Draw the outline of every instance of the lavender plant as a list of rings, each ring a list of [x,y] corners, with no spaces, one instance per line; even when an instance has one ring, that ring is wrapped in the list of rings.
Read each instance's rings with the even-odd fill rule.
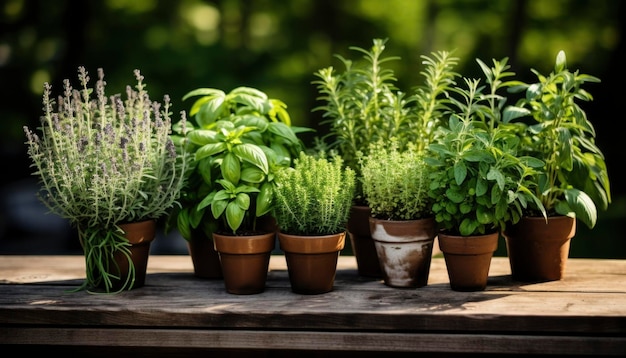
[[[43,115],[41,119],[40,135],[25,126],[28,150],[34,172],[40,181],[39,197],[51,212],[67,219],[78,231],[85,254],[87,279],[81,288],[91,289],[103,285],[107,293],[112,289],[111,277],[107,269],[108,258],[118,251],[125,254],[131,268],[123,289],[132,287],[134,276],[128,242],[119,224],[163,217],[175,205],[185,180],[186,156],[177,154],[175,146],[170,137],[171,127],[170,98],[164,95],[164,105],[150,99],[139,70],[135,70],[136,90],[127,85],[125,99],[118,93],[107,98],[103,70],[99,69],[95,89],[89,87],[90,78],[84,66],[78,68],[79,89],[74,89],[68,79],[64,80],[64,93],[55,100],[52,96],[52,86],[45,82],[43,97]],[[180,115],[185,121],[185,111]]]

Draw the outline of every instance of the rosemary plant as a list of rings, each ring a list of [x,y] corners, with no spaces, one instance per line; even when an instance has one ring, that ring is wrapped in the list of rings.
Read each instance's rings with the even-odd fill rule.
[[[68,79],[64,80],[64,93],[55,100],[52,96],[52,87],[46,82],[44,89],[40,136],[25,126],[28,150],[34,172],[41,184],[39,198],[54,213],[66,219],[77,228],[85,254],[87,279],[82,287],[89,290],[103,285],[107,293],[111,291],[113,278],[108,269],[110,258],[118,251],[125,254],[131,267],[123,289],[132,287],[134,272],[128,251],[129,244],[118,224],[151,219],[155,220],[167,214],[170,208],[174,206],[184,183],[184,173],[186,169],[186,156],[179,156],[170,137],[171,126],[170,101],[169,96],[164,96],[164,105],[150,99],[139,70],[135,70],[136,90],[127,85],[125,100],[118,94],[106,97],[103,69],[98,69],[98,79],[93,89],[89,87],[90,78],[85,68],[80,66],[78,73],[80,88],[75,90]]]
[[[387,40],[374,39],[372,47],[368,49],[353,46],[349,48],[362,55],[361,61],[355,61],[336,55],[343,65],[342,71],[331,67],[323,68],[314,73],[318,80],[312,81],[318,91],[321,104],[312,110],[324,112],[322,124],[330,125],[328,134],[321,138],[317,145],[327,151],[335,150],[343,157],[345,165],[355,171],[357,178],[361,177],[359,155],[368,155],[372,143],[387,142],[392,138],[398,139],[398,150],[403,151],[409,143],[416,143],[418,150],[424,150],[433,139],[436,128],[441,121],[446,107],[447,92],[458,75],[453,70],[458,60],[448,52],[433,53],[429,56],[422,56],[424,83],[420,86],[415,87],[412,95],[398,89],[396,85],[397,80],[392,69],[387,67],[388,63],[401,59],[395,56],[384,56]],[[357,180],[355,201],[364,205],[361,181]]]
[[[415,133],[413,138],[409,138],[416,144],[417,151],[424,151],[433,140],[437,132],[436,129],[441,125],[444,120],[446,111],[448,110],[449,96],[449,92],[456,84],[455,79],[460,75],[454,71],[454,67],[458,64],[458,58],[453,56],[451,52],[443,51],[438,52],[433,52],[430,56],[422,55],[422,63],[425,67],[421,73],[424,78],[423,84],[415,87],[413,96],[415,99],[415,110],[414,120],[410,121],[409,133]]]
[[[358,152],[367,152],[371,143],[397,132],[406,125],[408,119],[407,107],[409,101],[404,93],[396,91],[396,79],[392,70],[383,66],[388,62],[399,60],[399,56],[382,57],[387,40],[374,39],[372,48],[368,50],[354,46],[349,49],[362,54],[362,62],[354,62],[339,55],[335,55],[342,63],[344,67],[343,71],[339,72],[331,66],[317,71],[314,75],[319,79],[313,82],[321,95],[317,98],[324,103],[312,111],[324,111],[322,124],[329,124],[329,133],[321,139],[329,144],[327,149],[335,150],[341,155],[346,166],[352,169],[360,178],[360,169],[358,163]],[[362,190],[357,182],[356,201],[362,201]]]
[[[335,155],[329,158],[322,153],[317,156],[301,152],[293,168],[285,168],[276,174],[275,204],[273,210],[273,214],[281,231],[288,234],[297,235],[324,235],[335,234],[345,231],[345,227],[354,195],[355,183],[355,172],[349,168],[344,168],[342,157]]]

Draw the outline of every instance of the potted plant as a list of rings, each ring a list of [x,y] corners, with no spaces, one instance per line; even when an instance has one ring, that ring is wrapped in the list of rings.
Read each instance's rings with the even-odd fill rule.
[[[345,166],[355,171],[357,179],[356,193],[348,225],[348,231],[352,248],[356,257],[359,274],[364,276],[383,277],[369,229],[368,219],[371,215],[371,211],[364,199],[359,160],[360,155],[368,155],[372,143],[387,141],[393,137],[397,138],[400,151],[404,149],[408,142],[416,142],[419,150],[426,148],[431,140],[445,108],[447,90],[452,85],[457,74],[453,71],[458,59],[448,52],[433,53],[429,56],[422,56],[424,67],[424,84],[414,88],[412,95],[399,90],[396,85],[397,80],[392,69],[387,66],[390,62],[400,60],[395,56],[384,56],[387,39],[374,39],[372,47],[368,49],[353,46],[349,49],[361,55],[360,61],[355,61],[336,55],[343,65],[343,69],[337,70],[331,66],[318,70],[315,74],[317,79],[313,82],[316,86],[321,104],[312,110],[324,112],[322,124],[329,125],[329,132],[320,141],[326,151],[335,150],[343,157]]]
[[[369,219],[371,235],[374,241],[385,284],[392,287],[416,288],[427,285],[434,242],[437,233],[435,220],[431,210],[432,201],[429,195],[429,168],[424,159],[426,152],[411,144],[403,151],[399,150],[397,141],[393,137],[391,143],[374,143],[370,149],[369,155],[361,157],[361,166],[363,193],[371,212]]]
[[[213,247],[219,254],[220,264],[227,292],[235,294],[254,294],[264,291],[270,255],[275,245],[275,225],[271,213],[273,202],[275,174],[279,169],[293,165],[293,159],[304,147],[296,133],[308,129],[291,126],[285,104],[279,100],[269,99],[265,93],[253,88],[239,87],[228,93],[213,88],[202,88],[191,91],[184,98],[200,96],[193,104],[190,113],[196,119],[196,125],[187,129],[174,126],[177,131],[176,142],[193,157],[193,169],[190,175],[192,179],[184,190],[183,208],[175,214],[177,226],[186,238],[192,231],[201,228],[205,235],[213,239]],[[257,265],[256,270],[245,265],[241,260],[248,260]]]
[[[276,174],[275,204],[272,212],[279,229],[278,234],[279,244],[285,255],[292,292],[303,294],[318,294],[330,292],[333,288],[338,257],[345,244],[346,224],[354,196],[355,182],[355,174],[350,168],[344,167],[342,159],[338,154],[328,158],[324,152],[314,155],[301,152],[293,168],[285,168]]]
[[[519,118],[524,120],[515,122],[520,126],[521,152],[541,159],[545,163],[534,176],[537,183],[533,190],[547,212],[543,213],[532,207],[528,208],[522,221],[504,231],[513,278],[522,281],[539,281],[558,280],[563,277],[571,239],[575,235],[577,218],[590,228],[595,227],[598,209],[606,210],[611,201],[610,184],[603,153],[595,142],[596,131],[578,101],[590,101],[594,98],[582,87],[586,84],[600,82],[597,77],[570,71],[567,67],[565,52],[561,51],[557,54],[553,72],[543,76],[536,69],[531,71],[537,76],[537,82],[529,84],[523,83],[510,89],[515,93],[520,92],[525,95],[514,105],[505,110],[505,123]]]
[[[514,74],[507,71],[508,67],[506,58],[489,67],[478,59],[487,83],[486,87],[481,84],[480,79],[464,79],[465,87],[458,86],[453,89],[448,125],[440,127],[440,132],[430,146],[427,161],[432,167],[430,178],[430,193],[433,203],[432,209],[440,229],[438,236],[439,244],[445,258],[452,290],[467,291],[483,290],[486,286],[491,259],[497,247],[499,235],[508,225],[517,223],[531,202],[541,211],[542,206],[535,194],[534,173],[544,162],[533,157],[521,155],[516,125],[502,125],[502,109],[506,101],[497,91],[514,84],[505,80]]]
[[[274,149],[281,157],[282,164],[291,162],[291,157],[301,149],[301,143],[292,136],[303,128],[291,127],[291,120],[285,103],[277,99],[269,98],[265,93],[253,87],[236,87],[228,93],[216,88],[200,88],[192,90],[183,96],[183,100],[195,98],[189,112],[193,120],[174,124],[174,133],[172,137],[179,151],[186,153],[191,157],[190,169],[187,173],[187,180],[180,197],[181,206],[174,211],[167,223],[167,231],[176,227],[186,242],[194,267],[194,273],[197,277],[210,278],[223,278],[221,264],[213,240],[213,234],[217,229],[217,222],[207,207],[198,208],[204,198],[216,189],[215,177],[221,174],[211,158],[198,156],[196,152],[207,149],[203,146],[208,143],[201,137],[207,133],[215,133],[218,121],[223,120],[240,121],[244,118],[254,118],[259,121],[260,129],[253,134],[248,134],[249,139],[256,135],[255,142]]]
[[[67,219],[76,228],[84,252],[86,265],[86,279],[80,289],[96,292],[114,293],[144,286],[150,244],[155,236],[155,221],[166,215],[175,204],[184,183],[186,156],[179,156],[170,137],[171,125],[170,100],[166,94],[163,105],[150,99],[140,71],[135,69],[136,89],[127,86],[125,100],[118,94],[107,97],[103,70],[98,68],[98,79],[93,89],[89,87],[90,78],[84,66],[78,68],[80,87],[74,90],[69,80],[64,80],[64,91],[57,101],[52,97],[52,88],[46,82],[43,97],[44,113],[41,119],[40,136],[25,126],[29,158],[41,184],[40,198],[50,211]],[[182,121],[184,126],[185,115],[182,111]]]

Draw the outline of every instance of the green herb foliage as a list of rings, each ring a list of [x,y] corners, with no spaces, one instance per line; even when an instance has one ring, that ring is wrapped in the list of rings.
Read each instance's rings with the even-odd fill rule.
[[[421,55],[424,70],[420,73],[424,76],[424,83],[414,89],[415,107],[415,113],[411,112],[410,127],[407,133],[415,133],[408,138],[408,142],[415,143],[418,152],[424,151],[434,139],[437,128],[441,125],[444,120],[446,111],[448,110],[448,102],[449,92],[456,84],[455,79],[460,75],[453,71],[458,62],[458,58],[453,56],[451,52],[443,51],[434,52],[429,56]]]
[[[273,212],[280,229],[284,233],[300,235],[325,235],[343,232],[347,221],[354,196],[355,184],[355,172],[349,168],[344,168],[342,158],[336,155],[329,158],[323,155],[315,156],[302,152],[296,161],[294,167],[281,170],[276,175],[276,204]]]
[[[227,93],[218,89],[202,88],[190,91],[183,99],[197,97],[189,113],[194,116],[195,124],[184,129],[175,125],[175,140],[181,150],[191,154],[193,159],[188,184],[183,191],[183,208],[175,213],[176,224],[183,237],[189,239],[194,230],[201,230],[208,236],[217,231],[238,235],[256,233],[262,228],[257,227],[257,218],[269,216],[273,204],[275,172],[281,168],[293,166],[293,159],[305,147],[296,134],[311,129],[291,126],[290,117],[283,102],[269,97],[263,92],[254,88],[238,87]]]
[[[380,141],[386,142],[395,137],[400,150],[404,150],[409,143],[417,143],[418,149],[423,150],[432,139],[436,127],[442,116],[448,90],[457,74],[452,71],[458,60],[447,52],[433,53],[431,57],[422,56],[425,82],[414,89],[415,93],[411,95],[398,89],[394,72],[389,66],[390,62],[400,60],[395,56],[384,56],[387,40],[374,39],[372,47],[368,49],[353,46],[349,48],[362,56],[359,62],[336,55],[343,65],[343,69],[338,70],[331,66],[319,70],[314,74],[318,78],[314,82],[319,94],[318,100],[323,103],[312,110],[324,112],[322,124],[329,124],[329,133],[319,141],[325,150],[335,150],[343,157],[345,165],[355,171],[357,178],[361,178],[359,159],[359,155],[368,155],[372,143]],[[355,199],[358,203],[363,201],[361,182],[358,179]]]
[[[514,74],[508,70],[507,59],[495,61],[493,67],[486,66],[482,61],[478,60],[489,87],[481,85],[480,79],[464,79],[465,87],[455,87],[453,91],[455,95],[451,100],[451,111],[447,126],[441,126],[434,143],[429,146],[430,153],[426,160],[433,167],[430,177],[430,194],[434,202],[432,209],[441,229],[451,233],[465,236],[490,233],[495,231],[504,230],[508,223],[517,223],[531,202],[542,208],[538,198],[534,194],[534,180],[535,169],[543,165],[542,161],[532,157],[519,155],[519,139],[516,126],[501,125],[501,112],[506,99],[497,93],[499,89],[507,87],[515,83],[503,81]]]
[[[106,97],[104,73],[100,68],[95,88],[89,88],[89,77],[85,68],[79,67],[80,89],[74,89],[68,80],[64,80],[64,92],[56,102],[51,95],[52,87],[45,83],[43,99],[44,114],[41,120],[41,136],[25,127],[29,157],[41,184],[40,199],[52,212],[69,220],[78,230],[86,256],[87,270],[86,287],[91,289],[103,282],[107,292],[112,287],[106,266],[115,251],[125,252],[130,263],[128,244],[118,224],[158,218],[165,215],[177,202],[184,180],[186,157],[177,155],[175,145],[169,136],[171,128],[170,99],[165,95],[163,108],[159,102],[150,100],[141,73],[135,69],[136,91],[128,85],[125,100],[118,94]],[[129,287],[134,279],[132,272],[125,287]]]
[[[506,109],[504,121],[508,122],[521,117],[532,117],[529,123],[523,122],[517,123],[523,126],[523,151],[544,160],[545,166],[536,174],[538,184],[536,191],[549,215],[557,214],[575,216],[591,229],[595,226],[597,218],[597,209],[606,210],[611,200],[610,183],[603,153],[595,143],[596,131],[577,101],[590,101],[594,98],[582,86],[588,83],[598,83],[600,79],[577,71],[572,72],[567,68],[565,52],[561,51],[556,58],[554,70],[546,76],[533,69],[532,71],[537,77],[537,82],[530,84],[521,84],[511,89],[512,92],[522,92],[526,94],[517,104]]]
[[[389,143],[377,143],[372,146],[368,156],[361,156],[363,188],[364,196],[372,212],[372,216],[382,219],[397,220],[414,220],[432,216],[431,206],[432,202],[429,196],[429,177],[430,168],[424,161],[425,152],[419,150],[411,143],[405,151],[400,151],[394,139]]]

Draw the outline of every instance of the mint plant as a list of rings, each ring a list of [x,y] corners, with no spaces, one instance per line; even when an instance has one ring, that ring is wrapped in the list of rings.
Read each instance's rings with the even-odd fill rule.
[[[507,123],[515,123],[522,127],[523,140],[521,152],[534,156],[543,160],[545,164],[535,176],[538,184],[534,189],[548,215],[564,215],[575,216],[591,229],[595,226],[597,219],[597,209],[606,210],[611,200],[610,184],[604,155],[595,142],[596,132],[586,113],[577,101],[593,101],[592,95],[583,88],[584,84],[601,82],[599,78],[567,69],[565,52],[560,51],[556,57],[554,70],[547,75],[542,75],[539,71],[532,69],[537,78],[537,82],[529,84],[523,83],[511,88],[511,92],[526,94],[516,105],[506,108],[503,120]],[[513,121],[518,118],[529,119],[528,121]]]

